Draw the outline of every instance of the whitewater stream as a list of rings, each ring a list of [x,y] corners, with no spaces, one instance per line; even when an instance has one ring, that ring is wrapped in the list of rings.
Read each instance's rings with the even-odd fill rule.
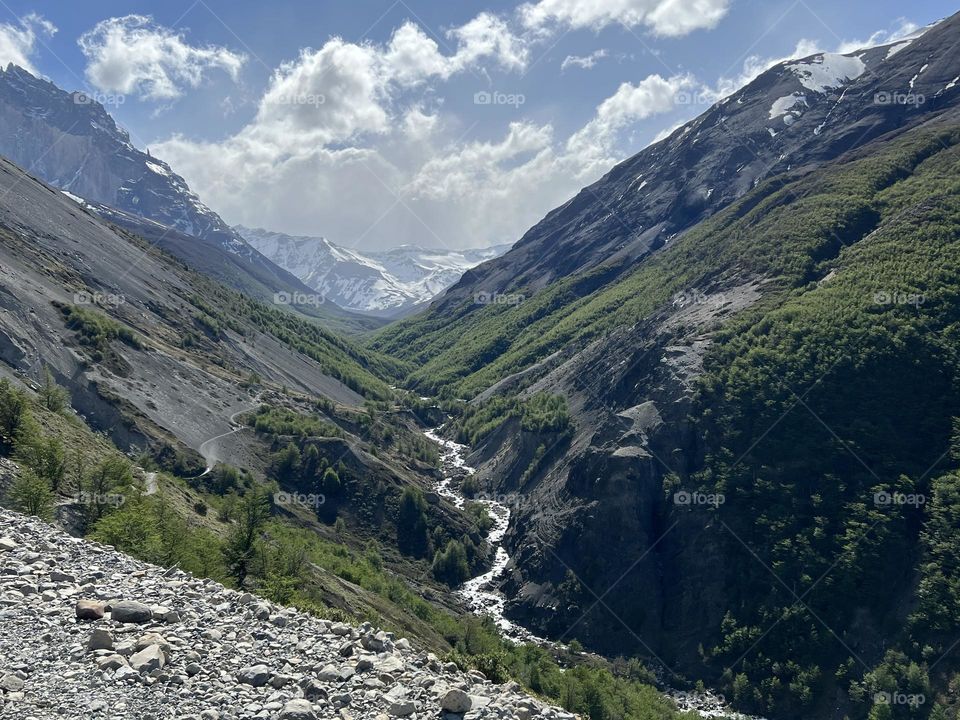
[[[456,592],[475,614],[490,616],[506,639],[519,644],[530,643],[545,645],[551,643],[505,618],[506,597],[497,589],[511,558],[502,543],[510,524],[511,509],[505,504],[481,496],[470,500],[484,506],[494,524],[485,539],[495,552],[494,562],[487,572],[465,582]],[[436,492],[449,500],[458,508],[462,508],[467,500],[459,490],[462,480],[475,473],[475,469],[466,464],[465,457],[469,451],[468,447],[439,436],[443,426],[425,432],[426,437],[441,446],[441,466],[444,478],[436,484]]]
[[[474,614],[490,616],[505,639],[518,644],[532,643],[542,646],[568,649],[565,645],[539,637],[505,617],[506,598],[498,589],[510,560],[509,554],[502,544],[510,524],[511,510],[507,505],[481,496],[469,500],[484,505],[494,523],[486,539],[495,552],[495,559],[489,571],[465,582],[456,592]],[[447,499],[461,509],[467,501],[460,491],[462,481],[476,472],[465,460],[469,447],[444,438],[440,434],[444,425],[424,432],[426,437],[439,445],[441,449],[440,456],[443,479],[437,482],[435,489],[438,495]],[[692,711],[704,718],[731,718],[737,720],[764,720],[743,715],[728,708],[723,697],[708,691],[703,693],[689,692],[667,688],[663,691],[672,698],[680,711]]]

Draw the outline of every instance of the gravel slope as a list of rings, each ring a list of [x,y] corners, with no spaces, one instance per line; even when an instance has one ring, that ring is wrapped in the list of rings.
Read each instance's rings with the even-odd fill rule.
[[[0,509],[0,696],[0,718],[215,719],[266,718],[273,719],[431,717],[472,720],[481,718],[571,720],[575,716],[526,696],[516,684],[494,685],[477,673],[467,674],[411,647],[409,642],[365,625],[357,628],[318,619],[174,570],[167,571],[133,559],[104,546],[68,536],[38,520]]]

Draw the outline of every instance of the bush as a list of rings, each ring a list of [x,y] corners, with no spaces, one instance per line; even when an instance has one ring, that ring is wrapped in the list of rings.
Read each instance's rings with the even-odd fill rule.
[[[439,551],[435,554],[432,566],[432,572],[435,578],[453,588],[457,587],[470,578],[470,569],[465,548],[461,543],[455,540],[450,540],[443,551]]]
[[[48,410],[55,413],[60,413],[67,407],[70,397],[67,390],[57,385],[48,367],[44,367],[43,382],[39,394],[42,405]]]
[[[8,379],[4,378],[0,382],[0,452],[5,456],[11,456],[16,446],[18,437],[22,435],[24,427],[28,424],[30,417],[28,401],[24,392],[13,387]]]
[[[429,554],[430,544],[426,511],[427,505],[422,493],[418,488],[407,486],[401,496],[397,520],[397,529],[398,547],[404,553],[418,557],[424,557]]]
[[[11,508],[24,514],[31,515],[44,519],[51,519],[54,500],[54,495],[48,483],[30,469],[24,469],[10,487],[7,494],[7,502]]]

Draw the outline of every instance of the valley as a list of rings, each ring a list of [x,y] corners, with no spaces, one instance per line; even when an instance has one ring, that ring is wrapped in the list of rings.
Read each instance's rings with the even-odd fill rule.
[[[437,236],[418,213],[443,198],[446,224],[459,191],[482,201],[492,167],[574,172],[548,133],[511,120],[515,156],[487,139],[426,163],[415,179],[387,171],[348,142],[392,133],[376,108],[277,97],[279,83],[307,81],[285,61],[261,101],[238,111],[253,125],[233,136],[211,168],[198,169],[185,154],[204,143],[178,135],[158,145],[183,161],[191,180],[135,141],[105,106],[12,62],[0,70],[0,638],[0,717],[183,717],[192,720],[382,720],[435,717],[445,720],[957,720],[960,709],[960,13],[926,26],[771,62],[616,164],[591,155],[604,171],[516,238],[503,234],[512,185],[496,186],[503,214],[457,228],[467,248],[491,225],[488,247],[466,250],[406,240]],[[366,124],[363,134],[318,134],[278,155],[313,174],[343,162],[342,205],[373,222],[356,239],[287,234],[239,223],[253,214],[301,226],[314,197],[269,192],[225,220],[190,187],[200,182],[220,196],[251,178],[220,170],[255,146],[255,170],[282,186],[282,172],[262,158],[317,114]],[[372,93],[385,109],[434,79],[455,77],[472,59],[412,63],[412,48],[434,47],[409,22],[390,36],[390,52],[337,39],[317,61],[320,73],[374,71],[409,60]],[[443,103],[428,92],[396,125],[425,143]],[[611,101],[565,147],[577,147],[622,105]],[[384,153],[398,165],[412,150],[392,137]],[[380,184],[392,195],[384,212],[367,212]],[[340,209],[323,205],[332,228],[346,228]],[[600,55],[562,63],[585,72]],[[685,88],[692,75],[658,79]]]

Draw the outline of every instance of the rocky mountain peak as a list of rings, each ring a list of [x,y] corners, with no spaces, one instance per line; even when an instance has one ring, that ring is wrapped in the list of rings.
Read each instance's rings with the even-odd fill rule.
[[[109,97],[92,96],[83,92],[68,92],[14,64],[0,72],[0,119],[0,153],[39,176],[47,182],[78,197],[147,219],[215,244],[233,253],[250,256],[256,253],[214,212],[202,203],[183,178],[175,173],[168,164],[135,147],[126,131],[118,126],[100,100],[109,101]]]

